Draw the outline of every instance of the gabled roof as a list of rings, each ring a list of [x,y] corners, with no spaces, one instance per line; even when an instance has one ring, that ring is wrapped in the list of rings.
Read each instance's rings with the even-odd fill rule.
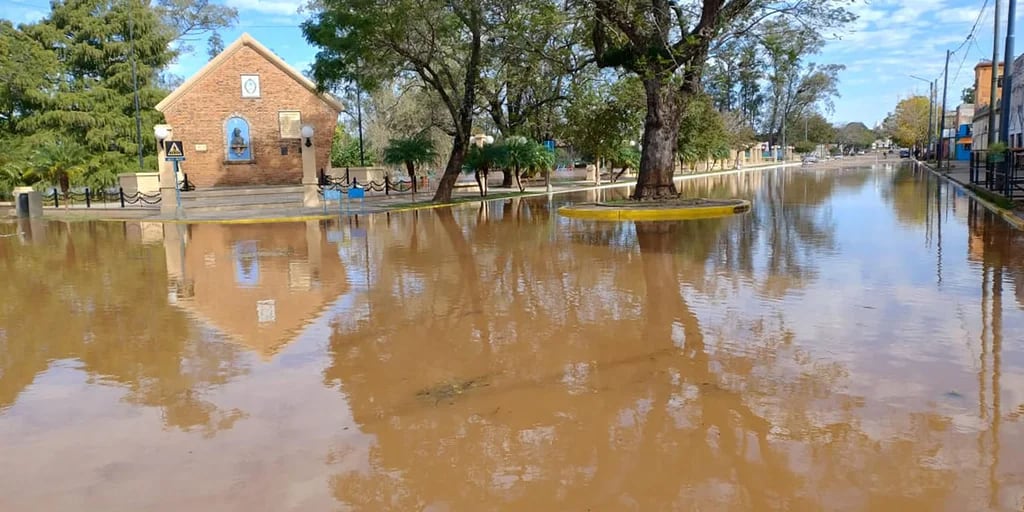
[[[318,93],[315,84],[280,58],[269,49],[260,43],[247,33],[243,33],[239,38],[232,43],[191,77],[183,83],[156,105],[156,110],[163,112],[184,95],[207,75],[227,60],[238,50],[244,46],[248,46],[308,90],[318,96],[326,103],[340,112],[344,110],[344,106],[338,99],[327,93]]]

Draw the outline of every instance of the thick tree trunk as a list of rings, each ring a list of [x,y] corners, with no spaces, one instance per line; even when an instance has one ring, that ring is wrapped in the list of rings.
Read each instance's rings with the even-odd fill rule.
[[[503,169],[503,180],[501,186],[503,188],[510,188],[513,186],[514,176],[512,169]]]
[[[455,126],[455,133],[451,154],[432,201],[436,203],[441,202],[450,202],[454,186],[462,170],[469,144],[473,123],[473,110],[476,104],[476,93],[481,57],[483,19],[480,4],[470,4],[468,13],[465,19],[471,34],[470,54],[464,70],[463,96],[457,114],[453,111],[453,119]]]
[[[641,161],[637,182],[632,198],[638,200],[677,197],[678,193],[673,182],[674,166],[676,158],[680,116],[681,92],[661,77],[644,79],[644,84],[647,101],[647,110],[644,127]]]
[[[463,164],[465,159],[468,142],[463,135],[458,135],[454,138],[452,151],[444,172],[438,184],[438,187],[432,200],[434,202],[447,202],[451,201],[452,192],[458,177],[462,170]]]

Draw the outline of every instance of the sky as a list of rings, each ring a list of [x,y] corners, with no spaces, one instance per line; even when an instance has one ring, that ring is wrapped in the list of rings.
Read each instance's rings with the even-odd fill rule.
[[[928,83],[908,76],[913,75],[929,80],[942,76],[946,50],[957,50],[950,59],[947,107],[954,108],[960,102],[961,90],[973,84],[973,66],[983,59],[992,59],[994,0],[852,0],[851,9],[859,19],[830,38],[821,54],[809,57],[809,61],[824,64],[843,64],[847,68],[840,74],[839,97],[832,112],[826,112],[826,117],[836,123],[860,121],[871,127],[882,121],[899,100],[916,94],[928,95]],[[246,31],[300,71],[307,69],[315,57],[315,49],[306,43],[298,26],[307,16],[298,12],[299,2],[283,0],[215,0],[239,9],[239,24],[221,32],[226,45]],[[2,16],[19,23],[38,20],[48,12],[48,0],[0,0]],[[197,41],[191,54],[182,55],[171,67],[170,72],[186,78],[198,70],[207,60],[205,41]],[[1007,0],[1002,0],[1003,26],[1000,30],[999,53],[1002,61]],[[1016,56],[1024,52],[1024,35],[1018,38]],[[1020,7],[1018,11],[1018,25],[1023,19]],[[973,37],[967,38],[977,22]]]

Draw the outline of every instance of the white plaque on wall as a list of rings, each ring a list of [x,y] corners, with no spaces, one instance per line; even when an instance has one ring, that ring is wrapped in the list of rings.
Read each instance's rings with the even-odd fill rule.
[[[242,98],[260,98],[260,84],[259,75],[241,75],[241,86]]]

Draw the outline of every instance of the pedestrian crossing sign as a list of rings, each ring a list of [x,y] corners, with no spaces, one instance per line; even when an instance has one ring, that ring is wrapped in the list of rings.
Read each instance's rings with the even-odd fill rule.
[[[183,151],[183,145],[181,141],[170,140],[165,142],[165,156],[167,161],[179,161],[186,160]]]

